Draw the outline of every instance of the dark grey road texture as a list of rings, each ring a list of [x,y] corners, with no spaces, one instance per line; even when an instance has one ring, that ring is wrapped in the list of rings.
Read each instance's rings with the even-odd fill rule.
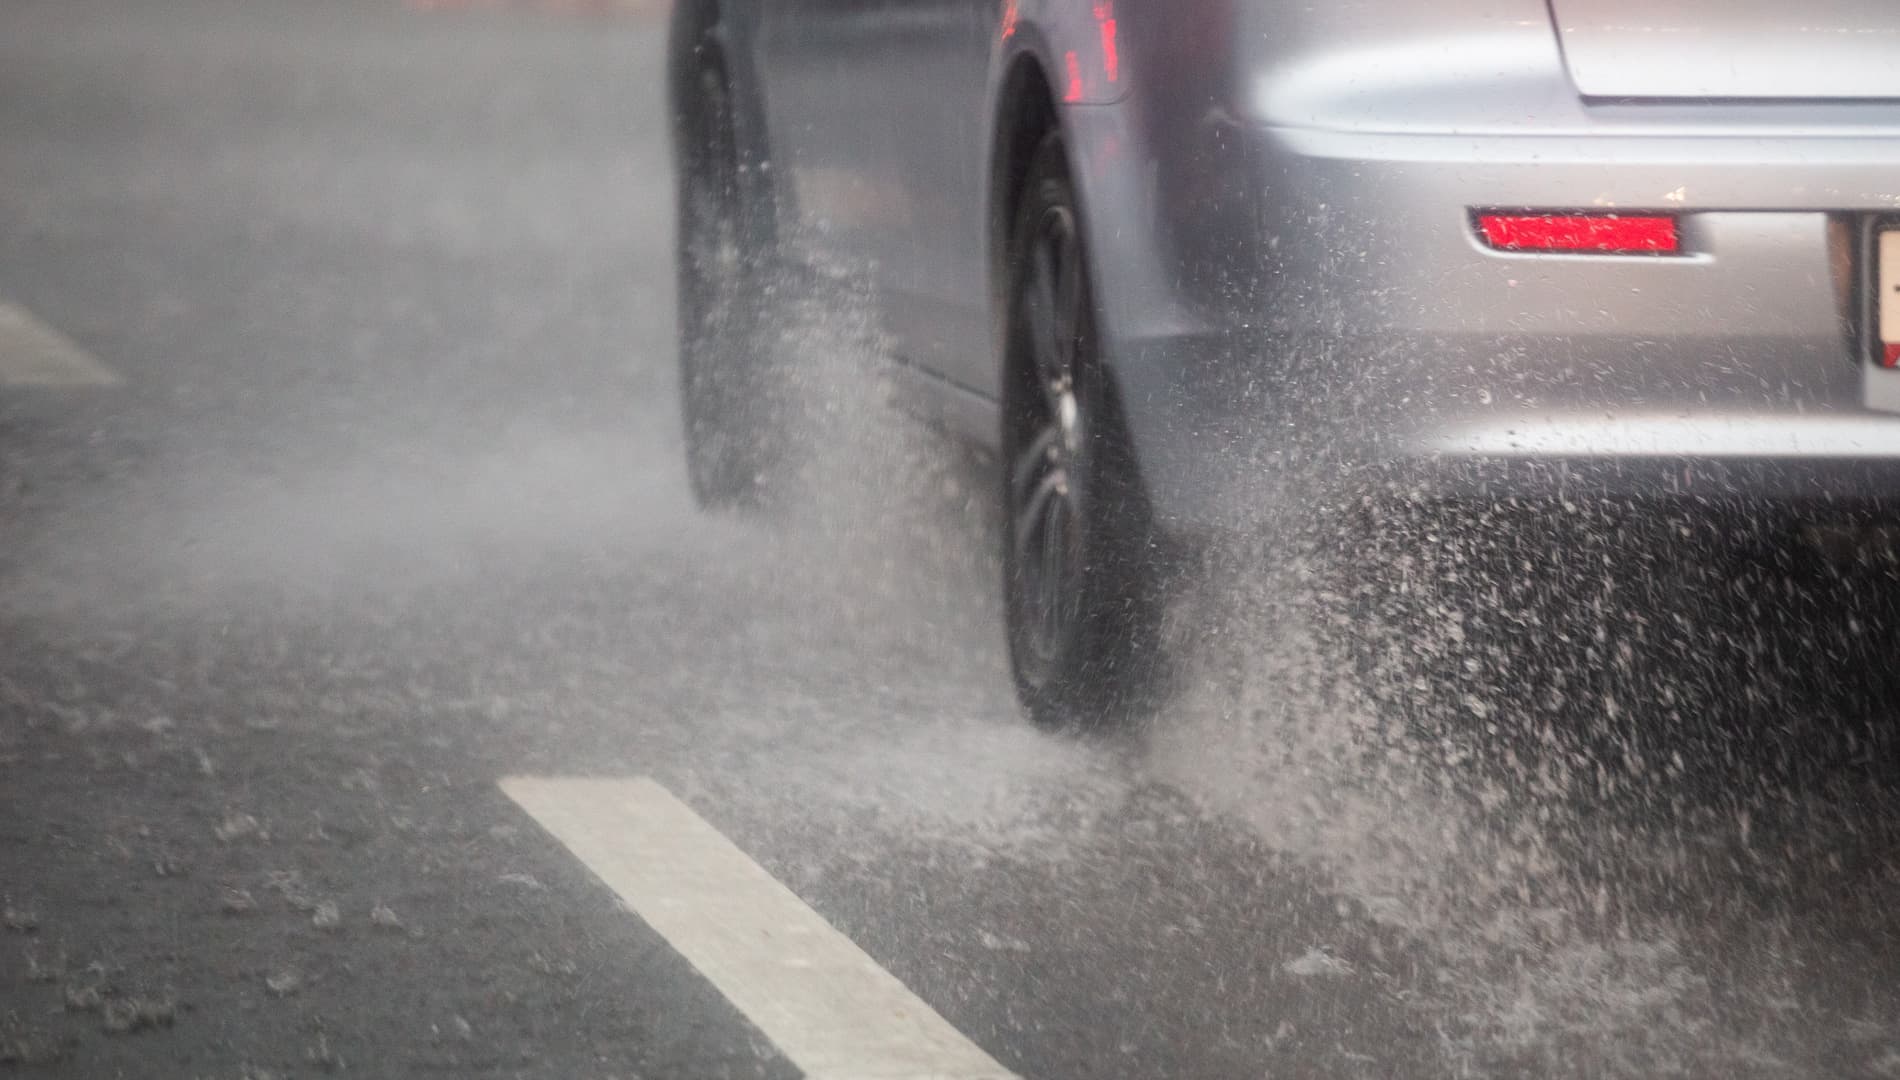
[[[659,91],[662,33],[649,14],[509,6],[427,11],[392,0],[13,0],[0,7],[0,302],[31,313],[117,373],[118,386],[43,387],[0,384],[0,1074],[72,1077],[791,1077],[798,1070],[677,953],[498,791],[504,775],[650,776],[678,795],[1007,1068],[1034,1078],[1505,1076],[1900,1076],[1900,789],[1878,683],[1884,571],[1847,575],[1796,551],[1698,562],[1707,544],[1651,545],[1607,517],[1608,561],[1524,542],[1514,566],[1560,563],[1575,581],[1625,574],[1593,619],[1519,631],[1574,677],[1525,674],[1522,702],[1559,696],[1621,737],[1582,740],[1552,729],[1431,753],[1347,694],[1313,692],[1314,651],[1293,571],[1210,573],[1176,619],[1191,659],[1152,725],[1085,738],[1034,731],[1015,714],[1002,652],[986,466],[884,404],[864,304],[848,287],[817,288],[786,316],[784,348],[805,359],[818,403],[800,487],[765,521],[696,513],[684,487],[673,386],[670,186]],[[1510,694],[1469,708],[1472,726],[1512,727]]]

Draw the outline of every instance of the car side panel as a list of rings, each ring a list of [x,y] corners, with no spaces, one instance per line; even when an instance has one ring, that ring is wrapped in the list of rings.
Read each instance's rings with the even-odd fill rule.
[[[887,320],[905,358],[961,385],[993,393],[988,380],[987,290],[983,219],[986,89],[990,53],[1002,7],[996,0],[899,0],[876,43],[889,78],[878,87],[883,106],[890,112],[892,137],[901,172],[908,218],[901,233],[884,246],[879,272],[886,295]]]
[[[890,64],[877,45],[896,0],[765,0],[757,6],[756,59],[761,75],[761,99],[776,157],[773,166],[787,237],[803,254],[846,270],[866,270],[882,255],[908,219],[901,162],[892,139],[894,120],[878,89],[891,78]]]
[[[1084,58],[1082,103],[1120,98],[1124,86],[1103,78],[1101,14],[1115,9],[1098,0],[818,0],[774,0],[759,7],[758,60],[782,203],[799,244],[820,259],[866,275],[875,285],[877,311],[900,359],[959,389],[958,398],[998,396],[991,281],[994,215],[1003,211],[990,205],[991,150],[997,111],[1014,105],[997,99],[1001,74],[1018,55],[1030,52],[1057,83],[1067,76],[1069,56]],[[1095,166],[1114,169],[1114,161],[1097,157]]]

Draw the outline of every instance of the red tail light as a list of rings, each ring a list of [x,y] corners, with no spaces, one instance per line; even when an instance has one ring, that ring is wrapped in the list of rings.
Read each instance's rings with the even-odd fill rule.
[[[1676,219],[1668,216],[1634,216],[1615,214],[1516,214],[1480,213],[1477,218],[1479,232],[1490,246],[1501,250],[1617,254],[1673,254],[1681,249]]]

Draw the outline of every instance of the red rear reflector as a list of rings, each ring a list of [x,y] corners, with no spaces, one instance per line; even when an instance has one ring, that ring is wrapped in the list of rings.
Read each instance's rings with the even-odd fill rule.
[[[1677,224],[1673,217],[1596,214],[1483,214],[1478,215],[1478,229],[1490,246],[1505,250],[1604,253],[1674,253],[1680,251]]]
[[[1884,347],[1883,366],[1889,368],[1900,367],[1900,343],[1887,343]]]

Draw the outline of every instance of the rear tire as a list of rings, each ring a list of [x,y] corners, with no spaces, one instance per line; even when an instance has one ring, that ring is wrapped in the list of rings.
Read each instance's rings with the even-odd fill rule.
[[[1155,532],[1113,384],[1101,361],[1085,241],[1062,140],[1051,132],[1034,152],[1010,240],[1001,471],[1004,500],[1004,596],[1010,658],[1018,696],[1029,716],[1044,727],[1095,728],[1144,708],[1158,683],[1159,606],[1155,584]]]

